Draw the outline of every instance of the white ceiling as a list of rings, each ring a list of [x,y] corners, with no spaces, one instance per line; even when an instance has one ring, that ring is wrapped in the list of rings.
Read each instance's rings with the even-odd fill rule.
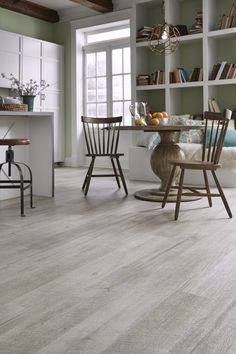
[[[76,3],[73,2],[69,0],[28,0],[30,1],[37,4],[53,9],[59,11],[57,10],[62,10],[68,8],[75,7],[77,6]]]

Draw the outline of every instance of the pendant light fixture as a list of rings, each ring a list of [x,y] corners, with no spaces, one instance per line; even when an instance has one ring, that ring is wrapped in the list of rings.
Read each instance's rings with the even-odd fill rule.
[[[176,26],[169,24],[164,20],[164,23],[153,26],[151,34],[149,38],[149,42],[148,44],[151,51],[158,55],[168,55],[172,53],[178,49],[179,45],[179,39],[180,35],[179,31]],[[165,19],[165,1],[163,0],[162,4],[163,8],[163,16]]]

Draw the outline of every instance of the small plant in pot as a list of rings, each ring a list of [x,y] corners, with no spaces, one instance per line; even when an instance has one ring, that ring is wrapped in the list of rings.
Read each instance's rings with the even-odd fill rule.
[[[26,83],[25,84],[21,82],[16,78],[15,78],[13,74],[9,74],[9,77],[4,74],[6,73],[1,73],[2,78],[4,78],[11,81],[11,89],[15,98],[16,97],[18,96],[22,97],[23,103],[28,105],[28,111],[33,111],[33,107],[34,101],[35,96],[39,94],[51,85],[47,84],[45,80],[41,80],[39,84],[35,81],[32,79],[28,80],[30,81]]]

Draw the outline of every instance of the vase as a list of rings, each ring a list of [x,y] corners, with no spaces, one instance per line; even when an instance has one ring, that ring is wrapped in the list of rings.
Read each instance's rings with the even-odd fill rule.
[[[34,100],[35,96],[33,95],[24,95],[22,96],[23,102],[23,104],[27,104],[28,106],[28,111],[33,112],[34,102]]]

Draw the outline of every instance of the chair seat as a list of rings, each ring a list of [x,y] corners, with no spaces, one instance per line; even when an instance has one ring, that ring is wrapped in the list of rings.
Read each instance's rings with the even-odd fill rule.
[[[221,167],[221,164],[215,164],[208,162],[199,161],[185,160],[169,160],[168,162],[173,165],[178,166],[185,169],[206,170],[216,170],[216,169]]]
[[[110,154],[102,154],[96,153],[98,154],[87,154],[84,156],[91,157],[115,157],[113,158],[117,157],[124,156],[124,153],[120,153],[112,154],[108,153]]]
[[[23,145],[28,145],[30,144],[30,140],[29,139],[19,138],[15,138],[13,139],[0,139],[0,145],[4,146],[8,146]]]

